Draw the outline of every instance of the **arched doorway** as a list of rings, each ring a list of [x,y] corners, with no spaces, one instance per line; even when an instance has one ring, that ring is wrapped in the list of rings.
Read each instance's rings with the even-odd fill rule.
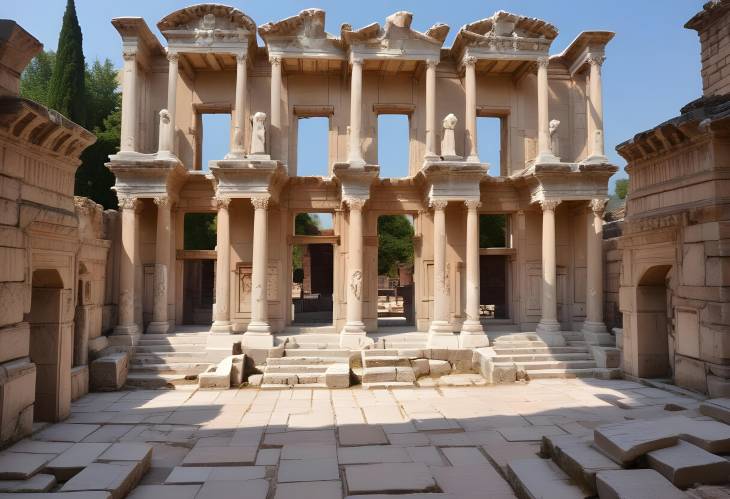
[[[636,288],[636,308],[638,376],[646,378],[671,378],[672,374],[669,342],[670,344],[671,309],[668,290],[668,282],[672,265],[657,265],[646,270],[641,277]]]
[[[36,364],[37,371],[35,392],[34,421],[60,421],[70,414],[71,388],[71,369],[73,361],[74,340],[73,333],[73,301],[72,290],[64,288],[63,280],[57,269],[36,269],[32,276],[32,291],[30,312],[24,318],[30,325],[30,353],[31,361]]]

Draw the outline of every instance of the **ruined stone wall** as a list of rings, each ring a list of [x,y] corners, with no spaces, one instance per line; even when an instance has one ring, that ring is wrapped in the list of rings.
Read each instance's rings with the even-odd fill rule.
[[[701,51],[703,90],[705,96],[730,94],[730,1],[724,0],[715,0],[705,4],[704,9],[687,23],[686,27],[698,31],[701,45]]]

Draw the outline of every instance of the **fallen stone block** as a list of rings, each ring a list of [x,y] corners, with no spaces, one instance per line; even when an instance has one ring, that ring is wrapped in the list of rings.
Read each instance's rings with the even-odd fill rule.
[[[101,490],[109,492],[113,499],[123,499],[141,479],[142,475],[139,470],[141,464],[134,462],[127,463],[93,463],[89,465],[63,485],[59,492],[76,492],[97,490]]]
[[[329,366],[325,372],[325,383],[328,388],[348,388],[350,385],[350,370],[348,364],[333,364]]]
[[[727,482],[730,477],[730,461],[715,455],[687,442],[679,441],[677,445],[648,453],[647,460],[650,466],[661,474],[679,488],[686,488],[696,484],[719,484]]]
[[[350,466],[345,466],[345,474],[349,494],[392,493],[423,492],[436,491],[436,484],[427,466],[422,463],[380,463],[373,464]]]
[[[429,360],[424,358],[418,358],[410,360],[410,364],[416,378],[428,375],[430,372]]]
[[[252,386],[259,386],[262,384],[263,378],[263,374],[253,374],[248,376],[248,384]]]
[[[543,437],[543,450],[548,450],[554,461],[563,471],[581,486],[595,493],[596,489],[595,475],[601,471],[622,469],[619,465],[591,446],[591,442],[583,438],[570,435],[560,435]]]
[[[710,399],[705,401],[700,404],[699,409],[700,413],[706,416],[708,416],[730,425],[730,398],[716,398],[714,399]]]
[[[684,421],[677,423],[678,430],[680,434],[680,438],[693,444],[711,453],[730,453],[730,426],[724,423],[717,421],[694,420],[689,418],[683,417]]]
[[[594,346],[591,349],[592,354],[598,368],[616,368],[620,367],[620,350],[612,347]]]
[[[572,483],[571,479],[550,460],[535,458],[520,459],[509,462],[507,472],[508,480],[517,493],[518,497],[530,499],[584,499],[588,495],[576,485]]]
[[[633,470],[616,470],[599,472],[596,476],[597,489],[600,499],[645,499],[650,498],[673,499],[689,499],[688,495],[676,487],[656,471],[647,469],[637,469]]]
[[[54,475],[42,474],[37,474],[26,480],[0,480],[0,492],[7,493],[29,493],[46,492],[55,486],[56,482]]]
[[[119,352],[96,359],[90,363],[90,383],[93,391],[115,391],[121,389],[125,384],[128,372],[129,358],[127,352]]]
[[[0,453],[0,480],[26,480],[42,470],[45,464],[54,456],[43,454],[17,453],[8,451]]]
[[[395,367],[375,367],[373,368],[365,368],[362,378],[362,383],[370,383],[381,382],[396,381],[397,372]]]
[[[430,359],[429,362],[429,372],[432,377],[442,376],[451,372],[451,365],[448,360]]]
[[[396,367],[396,381],[401,382],[414,382],[416,379],[413,369],[410,367]]]
[[[596,447],[614,461],[625,466],[648,452],[676,445],[678,438],[676,428],[672,428],[671,417],[655,421],[632,421],[606,425],[594,429],[594,442]]]
[[[59,482],[65,482],[96,460],[110,445],[109,443],[77,443],[48,463],[45,469],[54,475]]]

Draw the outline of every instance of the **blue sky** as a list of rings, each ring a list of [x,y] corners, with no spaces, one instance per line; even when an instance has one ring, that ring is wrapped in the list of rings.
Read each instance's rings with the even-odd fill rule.
[[[440,0],[376,0],[345,2],[334,0],[278,1],[249,0],[226,2],[246,12],[258,25],[290,16],[305,8],[318,7],[327,10],[327,30],[338,34],[340,24],[344,22],[360,27],[375,21],[382,22],[387,15],[398,10],[414,11],[414,29],[424,30],[436,22],[444,22],[452,27],[445,45],[449,47],[460,25],[492,15],[495,10],[505,10],[547,20],[558,27],[560,34],[553,43],[551,53],[561,52],[581,30],[614,30],[617,36],[609,45],[603,71],[606,143],[608,155],[621,167],[626,163],[613,151],[617,144],[678,114],[680,107],[701,95],[699,44],[696,32],[684,29],[683,24],[702,7],[704,0],[614,0],[607,2],[584,0],[457,0],[446,3]],[[75,0],[84,38],[84,49],[87,60],[110,58],[116,65],[121,66],[120,39],[109,21],[118,16],[143,16],[157,36],[156,22],[170,12],[196,1],[148,0]],[[0,4],[0,17],[14,19],[35,36],[49,49],[55,49],[66,0],[3,0]],[[397,151],[389,161],[397,176],[404,170],[396,164],[402,160],[402,126],[387,120],[379,134],[391,144],[380,144],[390,151]],[[210,145],[211,154],[221,157],[228,147],[228,133],[223,122],[211,126],[206,137],[222,137]],[[321,148],[313,147],[309,152],[313,173],[319,171]],[[321,143],[315,140],[307,141],[308,133],[313,137],[322,131],[308,124],[304,142]],[[479,136],[490,137],[489,128],[480,124]],[[489,153],[484,160],[495,164],[496,157]],[[383,176],[392,167],[384,164]],[[215,155],[217,148],[224,152]]]

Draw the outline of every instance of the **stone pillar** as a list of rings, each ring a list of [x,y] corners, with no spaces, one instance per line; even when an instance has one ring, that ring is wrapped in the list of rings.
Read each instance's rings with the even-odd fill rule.
[[[546,56],[537,58],[537,68],[538,118],[538,151],[536,163],[560,163],[559,158],[555,157],[551,150],[551,140],[549,128],[549,90],[548,75],[549,57]]]
[[[121,131],[120,152],[136,152],[137,118],[138,103],[137,98],[137,76],[138,70],[136,56],[136,50],[123,53],[124,62],[123,66]]]
[[[121,237],[122,247],[119,274],[118,324],[114,331],[114,335],[137,335],[140,331],[135,321],[135,282],[137,259],[137,210],[139,202],[135,197],[118,196],[119,204],[122,214],[122,224]]]
[[[352,62],[351,85],[350,128],[350,142],[348,162],[359,166],[364,166],[365,162],[362,155],[361,142],[361,126],[362,90],[362,72],[363,60],[360,58],[353,57]]]
[[[434,277],[433,316],[429,330],[428,347],[458,347],[458,337],[453,334],[452,327],[449,320],[449,302],[450,296],[446,262],[446,234],[445,211],[448,201],[439,199],[430,201],[431,206],[434,210],[433,226],[434,258],[433,271]]]
[[[347,250],[347,270],[346,274],[347,284],[347,294],[346,323],[340,335],[340,345],[344,348],[358,348],[362,346],[367,332],[363,321],[363,301],[364,283],[363,260],[363,243],[362,212],[366,199],[358,198],[344,198],[344,203],[349,207]]]
[[[467,161],[474,162],[479,162],[477,143],[476,99],[476,82],[475,67],[477,59],[471,56],[464,59],[465,69],[465,99],[466,103],[465,112],[465,119],[467,147]]]
[[[605,155],[603,120],[602,95],[601,68],[605,58],[603,55],[589,54],[587,58],[590,66],[589,113],[589,130],[592,130],[593,136],[591,147],[591,156],[588,161],[599,161],[603,162],[608,161]]]
[[[268,210],[271,196],[265,195],[264,196],[252,197],[251,201],[254,207],[253,246],[251,286],[251,318],[244,337],[244,344],[249,347],[260,348],[268,348],[273,346],[273,338],[268,320],[268,297],[267,290],[268,268]]]
[[[459,343],[461,348],[476,348],[490,345],[480,321],[480,277],[479,254],[479,216],[478,209],[481,205],[480,200],[466,200],[465,204],[467,208],[466,247],[466,320],[462,326]]]
[[[171,154],[175,154],[176,113],[176,97],[178,73],[178,67],[179,55],[175,52],[169,52],[167,56],[169,63],[168,80],[167,109],[170,122],[169,124],[167,144],[169,144],[170,152]]]
[[[271,100],[270,107],[271,112],[270,125],[270,134],[271,144],[269,149],[269,153],[273,159],[281,159],[281,89],[282,83],[281,62],[281,57],[277,56],[273,56],[269,59],[271,66],[271,87],[270,96]]]
[[[156,249],[156,260],[154,281],[153,310],[152,322],[148,323],[147,333],[165,333],[169,332],[168,311],[168,291],[170,260],[171,232],[170,198],[166,197],[157,197],[153,200],[157,206]]]
[[[425,159],[437,159],[436,148],[436,132],[437,128],[436,119],[436,68],[439,62],[435,60],[426,60],[426,148]]]
[[[217,230],[216,253],[216,287],[213,323],[211,327],[211,332],[224,334],[232,332],[229,309],[230,305],[230,221],[229,210],[230,198],[220,196],[215,199],[218,207],[216,225]]]
[[[247,58],[245,53],[236,55],[237,66],[236,75],[235,101],[234,120],[234,131],[230,148],[229,158],[243,157],[245,153],[244,150],[245,124],[247,84]]]
[[[603,249],[602,245],[603,237],[603,213],[607,199],[593,199],[590,203],[590,210],[587,215],[586,254],[587,265],[586,278],[586,318],[582,329],[585,339],[589,344],[600,345],[611,345],[613,338],[608,332],[603,320]]]
[[[556,258],[555,217],[555,210],[562,200],[556,199],[547,199],[540,202],[543,211],[542,232],[542,272],[543,278],[541,312],[541,319],[537,327],[537,333],[546,344],[553,346],[565,345],[565,341],[561,333],[561,326],[557,319],[557,291]]]

